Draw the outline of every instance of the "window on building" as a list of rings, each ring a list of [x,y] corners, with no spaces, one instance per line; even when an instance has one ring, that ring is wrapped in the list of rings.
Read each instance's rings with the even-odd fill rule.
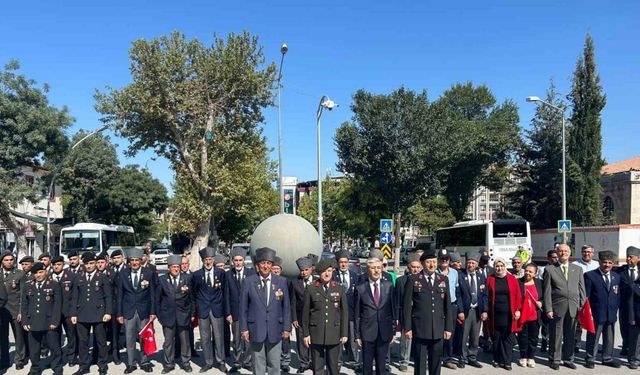
[[[603,214],[605,219],[615,218],[615,209],[614,205],[613,200],[610,196],[606,196],[603,202]]]

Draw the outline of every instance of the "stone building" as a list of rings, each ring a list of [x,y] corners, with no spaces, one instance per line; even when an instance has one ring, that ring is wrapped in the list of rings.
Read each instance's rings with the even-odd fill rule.
[[[603,167],[601,180],[602,192],[603,211],[605,216],[614,219],[616,224],[640,224],[640,157],[637,157],[608,164]]]

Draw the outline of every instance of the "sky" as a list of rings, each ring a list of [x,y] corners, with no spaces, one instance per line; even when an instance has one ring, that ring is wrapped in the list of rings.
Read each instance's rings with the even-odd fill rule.
[[[425,90],[432,101],[455,83],[470,81],[487,85],[499,101],[514,100],[519,107],[521,126],[526,129],[533,115],[535,105],[525,102],[526,95],[544,96],[552,77],[562,96],[570,91],[572,73],[588,32],[595,41],[597,68],[608,102],[602,114],[603,130],[603,156],[608,163],[640,155],[635,141],[640,125],[638,109],[640,98],[640,2],[632,0],[609,3],[600,0],[523,2],[510,0],[445,2],[441,1],[180,1],[50,1],[23,0],[3,3],[0,27],[0,65],[17,58],[21,65],[21,73],[51,87],[49,94],[50,103],[57,107],[67,106],[76,121],[68,131],[70,136],[81,129],[90,131],[100,128],[99,115],[94,108],[93,93],[108,86],[120,88],[131,82],[128,52],[132,41],[167,35],[175,29],[210,46],[214,34],[221,36],[246,30],[258,36],[268,62],[280,63],[280,45],[285,42],[290,48],[284,59],[282,84],[283,174],[303,181],[316,178],[316,139],[315,114],[321,97],[326,94],[340,106],[322,116],[321,147],[323,169],[335,175],[337,158],[333,138],[336,128],[353,117],[350,108],[352,94],[361,88],[382,95],[402,86],[419,91]],[[121,164],[136,164],[144,166],[170,190],[173,176],[167,161],[148,150],[130,158],[124,155],[128,141],[106,131],[118,148]],[[277,159],[277,107],[264,109],[266,120],[262,125],[273,159]]]

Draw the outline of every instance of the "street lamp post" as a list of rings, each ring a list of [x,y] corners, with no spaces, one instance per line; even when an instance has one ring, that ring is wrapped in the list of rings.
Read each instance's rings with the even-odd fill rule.
[[[323,236],[323,222],[322,199],[322,187],[321,164],[321,130],[320,121],[323,109],[331,110],[339,105],[337,104],[326,96],[322,96],[317,111],[317,121],[316,125],[317,135],[317,175],[318,197],[318,232],[321,243],[324,249]]]
[[[566,151],[565,128],[565,124],[564,109],[560,107],[543,100],[536,96],[530,96],[526,98],[526,102],[537,102],[549,107],[557,111],[561,116],[562,126],[561,130],[562,148],[562,220],[566,220],[567,215],[566,212]],[[567,239],[566,232],[563,232],[563,243],[567,244]]]
[[[51,252],[50,243],[50,227],[51,223],[50,214],[50,208],[51,194],[54,188],[55,181],[62,167],[74,149],[83,142],[87,139],[107,129],[109,126],[103,126],[97,130],[88,134],[71,146],[70,150],[66,154],[63,159],[58,165],[55,169],[49,185],[47,199],[47,205],[46,210],[47,214],[46,221],[46,252]]]
[[[283,184],[282,161],[282,127],[281,104],[281,88],[282,68],[285,54],[288,52],[288,48],[287,44],[282,44],[280,51],[281,51],[281,59],[277,83],[278,87],[278,185],[279,195],[280,209],[280,213],[284,213],[284,189]]]

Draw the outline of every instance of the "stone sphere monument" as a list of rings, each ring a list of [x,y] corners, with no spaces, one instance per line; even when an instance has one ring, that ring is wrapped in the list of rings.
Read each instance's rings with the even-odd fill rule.
[[[282,260],[283,276],[294,277],[298,275],[299,271],[295,261],[299,258],[305,256],[310,253],[315,254],[320,258],[322,251],[322,245],[317,231],[309,222],[299,216],[291,214],[278,214],[268,218],[258,225],[251,237],[250,250],[252,259],[255,259],[255,250],[262,247],[268,247],[276,250],[277,254]]]

